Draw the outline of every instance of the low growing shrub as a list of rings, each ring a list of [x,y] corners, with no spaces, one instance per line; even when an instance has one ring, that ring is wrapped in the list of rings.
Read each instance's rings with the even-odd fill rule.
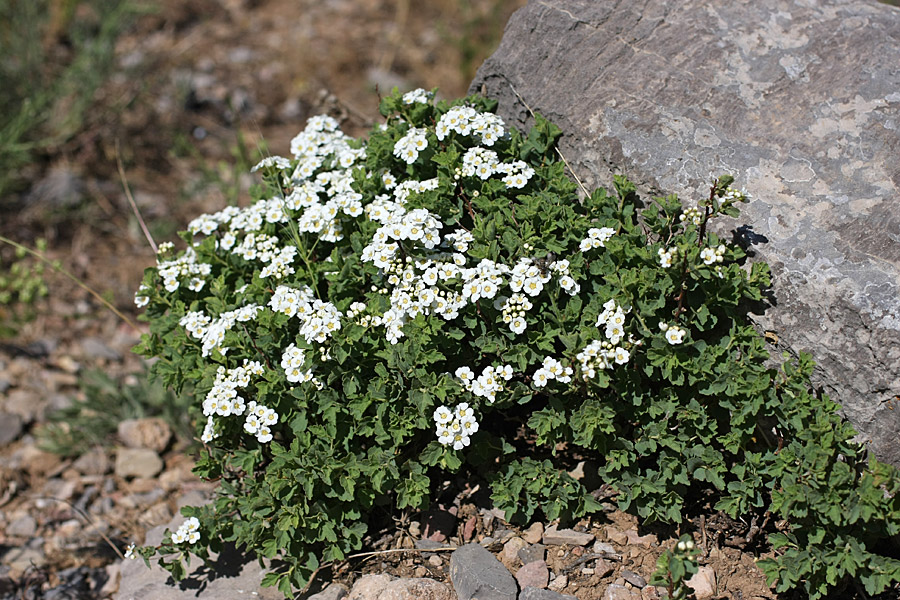
[[[315,570],[360,548],[374,505],[425,509],[433,483],[461,469],[489,479],[495,503],[512,519],[526,521],[542,509],[546,518],[577,518],[600,508],[588,489],[554,465],[552,458],[563,447],[597,459],[600,478],[617,490],[619,506],[649,521],[681,522],[687,495],[700,488],[715,492],[716,507],[734,517],[770,514],[783,528],[771,537],[780,553],[761,565],[779,590],[804,586],[813,598],[856,577],[874,594],[900,579],[900,561],[875,549],[900,526],[897,471],[867,458],[831,402],[810,392],[808,358],[770,370],[764,341],[745,318],[747,304],[760,301],[770,281],[766,264],[745,262],[745,251],[712,233],[707,223],[721,215],[735,216],[746,197],[726,175],[713,182],[708,196],[686,209],[674,195],[642,204],[628,180],[617,176],[613,193],[600,189],[580,199],[554,149],[560,130],[539,116],[527,136],[506,127],[485,98],[433,103],[432,94],[420,90],[383,99],[384,122],[364,141],[347,138],[329,117],[315,117],[292,142],[292,158],[268,157],[257,166],[268,189],[254,204],[199,217],[190,223],[182,253],[167,245],[136,296],[152,327],[138,351],[158,359],[152,369],[178,390],[190,381],[199,393],[203,450],[195,471],[220,483],[214,504],[184,510],[189,521],[157,547],[137,550],[179,576],[190,552],[202,558],[226,541],[284,565],[263,580],[285,592],[304,587]]]

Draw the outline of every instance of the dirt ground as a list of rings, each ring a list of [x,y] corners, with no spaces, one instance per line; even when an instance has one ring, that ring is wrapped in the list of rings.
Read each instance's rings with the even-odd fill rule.
[[[526,0],[161,0],[117,42],[115,74],[96,94],[94,109],[81,131],[25,169],[27,183],[21,191],[0,200],[0,233],[32,247],[38,237],[48,240],[48,255],[134,320],[133,293],[154,256],[132,212],[122,185],[123,175],[157,243],[170,238],[194,216],[248,200],[249,170],[263,148],[282,155],[308,117],[325,112],[339,118],[348,134],[362,135],[376,120],[379,94],[393,88],[439,87],[442,97],[463,96],[479,64],[498,44],[506,18]],[[49,274],[50,297],[35,304],[34,319],[17,325],[17,335],[0,341],[0,412],[20,419],[13,439],[0,449],[0,598],[109,597],[115,590],[117,556],[110,545],[122,548],[149,528],[172,518],[175,494],[209,487],[192,476],[184,440],[167,441],[158,451],[164,463],[157,477],[124,476],[113,464],[115,440],[86,456],[62,458],[39,449],[35,437],[53,411],[85,396],[80,377],[98,367],[114,379],[134,386],[144,365],[128,351],[146,325],[138,322],[136,330],[105,308],[95,297],[62,275]],[[613,545],[620,557],[605,574],[588,567],[572,570],[560,591],[585,599],[600,599],[626,568],[649,576],[662,549],[673,544],[673,531],[637,540],[637,522],[616,510],[580,526]],[[711,515],[707,544],[703,562],[718,574],[718,598],[774,598],[754,564],[755,549],[726,543],[739,524],[724,524],[717,535]],[[349,584],[362,573],[387,571],[402,576],[429,576],[446,581],[446,561],[392,555],[337,570],[336,578]],[[379,539],[373,549],[403,547],[416,537],[407,523]],[[547,555],[548,567],[557,571],[570,568],[572,554]],[[457,508],[460,525],[468,513],[485,515],[463,501]],[[50,594],[78,579],[78,595]],[[502,539],[493,549],[503,554]]]

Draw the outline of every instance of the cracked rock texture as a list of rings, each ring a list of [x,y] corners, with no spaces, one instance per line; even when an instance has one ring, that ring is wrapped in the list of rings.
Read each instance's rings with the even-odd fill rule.
[[[841,404],[846,415],[881,459],[900,466],[900,291],[900,59],[900,9],[872,2],[827,0],[820,2],[699,0],[642,2],[579,0],[534,1],[511,17],[498,51],[481,67],[471,88],[500,100],[499,112],[510,125],[531,125],[525,103],[564,129],[561,150],[585,184],[611,186],[613,173],[623,173],[635,182],[643,196],[674,192],[690,203],[706,196],[711,176],[730,172],[755,198],[726,229],[738,229],[758,257],[772,264],[777,305],[754,318],[760,328],[777,333],[783,350],[811,352],[818,364],[813,382]]]

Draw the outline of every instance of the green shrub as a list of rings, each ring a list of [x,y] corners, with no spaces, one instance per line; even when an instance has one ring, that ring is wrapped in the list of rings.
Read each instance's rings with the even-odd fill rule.
[[[781,588],[806,585],[813,595],[856,576],[876,591],[900,579],[900,560],[872,553],[874,541],[892,534],[899,523],[896,470],[871,462],[828,402],[809,393],[809,360],[768,370],[765,343],[746,320],[746,305],[761,300],[770,278],[766,264],[745,262],[745,252],[710,232],[707,223],[720,215],[736,216],[746,193],[732,189],[729,175],[712,182],[708,197],[685,209],[674,195],[643,205],[628,180],[617,176],[613,193],[600,189],[581,199],[555,155],[559,129],[540,117],[527,135],[503,127],[491,101],[478,97],[434,104],[421,90],[383,99],[385,122],[364,141],[345,138],[329,118],[316,117],[292,144],[293,158],[269,157],[258,164],[268,191],[252,206],[201,216],[190,223],[184,253],[167,247],[137,293],[152,327],[138,350],[159,360],[153,370],[176,388],[192,381],[203,399],[203,452],[196,472],[220,482],[216,503],[186,512],[198,522],[157,547],[138,550],[145,558],[176,553],[167,568],[181,574],[180,557],[218,548],[225,539],[261,557],[284,559],[285,567],[264,580],[286,592],[305,585],[317,568],[359,549],[373,505],[425,509],[434,482],[461,470],[490,480],[494,501],[510,518],[527,521],[542,507],[546,517],[576,518],[600,508],[582,484],[556,469],[548,457],[564,447],[597,460],[600,477],[618,491],[619,506],[649,521],[681,522],[687,496],[701,488],[715,492],[719,508],[734,517],[772,511],[789,524],[773,541],[791,549],[762,565]],[[856,558],[847,566],[834,562],[836,545],[852,542]],[[849,533],[864,524],[862,539]],[[859,510],[835,508],[854,501]]]

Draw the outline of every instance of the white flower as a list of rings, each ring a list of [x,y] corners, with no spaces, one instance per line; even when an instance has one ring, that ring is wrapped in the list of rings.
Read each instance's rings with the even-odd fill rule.
[[[667,341],[670,345],[674,345],[681,344],[683,340],[685,334],[685,330],[681,328],[676,325],[670,325],[665,332],[665,337]]]
[[[126,559],[132,559],[132,560],[136,558],[134,551],[136,547],[136,543],[130,543],[127,547],[123,557]]]

